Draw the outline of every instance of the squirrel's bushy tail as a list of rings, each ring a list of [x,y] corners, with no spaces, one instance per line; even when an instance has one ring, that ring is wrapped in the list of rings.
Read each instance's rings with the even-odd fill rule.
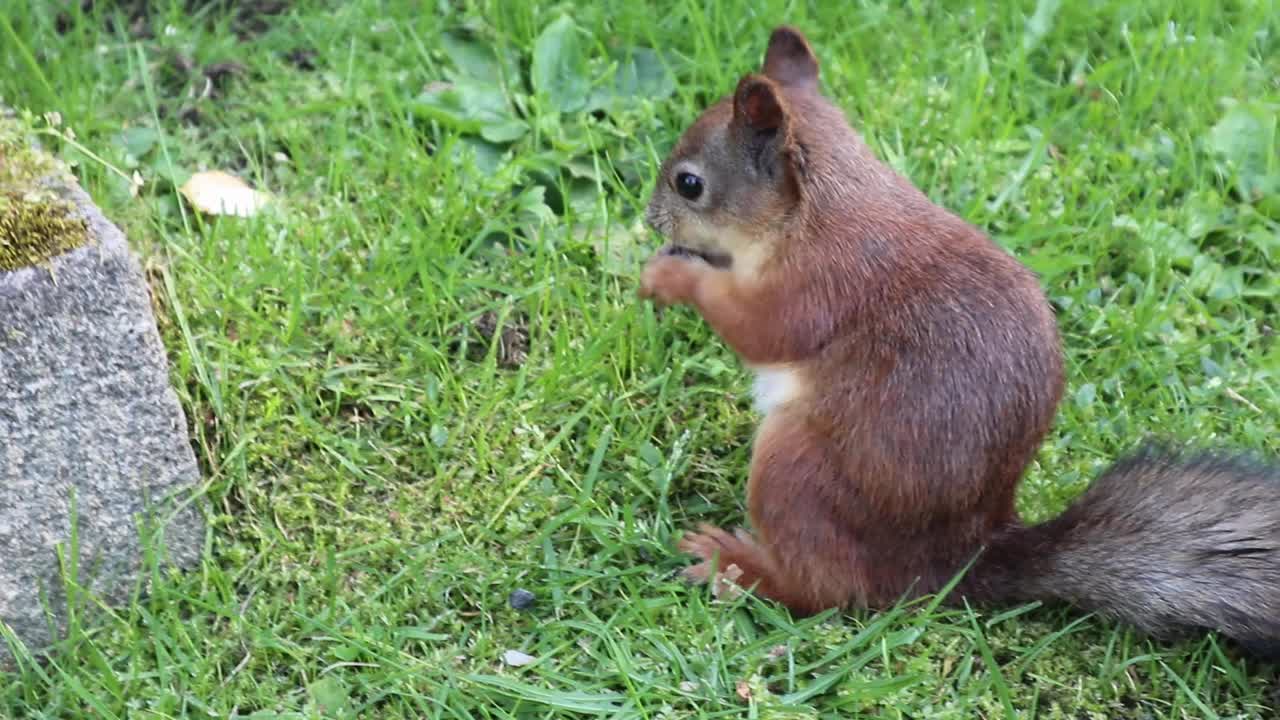
[[[1156,637],[1173,637],[1195,629],[1214,629],[1238,642],[1249,653],[1280,658],[1280,466],[1220,454],[1180,455],[1148,447],[1108,469],[1065,513],[1041,525],[1004,529],[993,540],[960,586],[966,595],[995,602],[1064,601],[1129,623]]]

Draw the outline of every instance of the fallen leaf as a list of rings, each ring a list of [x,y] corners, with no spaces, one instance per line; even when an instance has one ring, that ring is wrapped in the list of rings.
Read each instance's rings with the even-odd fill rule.
[[[213,215],[233,215],[241,217],[251,217],[268,202],[270,196],[252,188],[238,177],[222,171],[196,172],[179,190],[193,207],[202,212]]]
[[[513,667],[521,667],[529,664],[537,660],[532,656],[516,650],[508,650],[503,653],[503,660],[506,665]]]

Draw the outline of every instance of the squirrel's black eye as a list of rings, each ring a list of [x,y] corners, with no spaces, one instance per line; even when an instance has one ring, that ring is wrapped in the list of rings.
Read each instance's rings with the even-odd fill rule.
[[[694,174],[686,172],[682,172],[677,175],[675,184],[677,192],[684,198],[690,201],[695,201],[702,195],[704,187],[704,183],[702,178]]]

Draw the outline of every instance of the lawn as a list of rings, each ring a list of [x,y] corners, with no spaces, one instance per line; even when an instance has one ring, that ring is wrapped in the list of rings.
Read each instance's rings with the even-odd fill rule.
[[[148,593],[125,608],[84,608],[51,658],[0,676],[0,717],[114,718],[989,717],[1100,718],[1269,717],[1280,700],[1276,672],[1210,635],[1167,644],[1062,608],[947,609],[928,604],[799,620],[750,596],[723,602],[678,581],[674,539],[699,520],[740,523],[753,414],[742,367],[690,310],[657,311],[635,299],[640,263],[661,242],[637,223],[660,159],[695,113],[759,64],[770,28],[782,20],[805,29],[823,62],[823,85],[886,160],[1038,271],[1057,310],[1068,354],[1069,388],[1056,424],[1018,497],[1024,514],[1040,520],[1060,510],[1105,465],[1148,435],[1280,455],[1280,346],[1275,337],[1280,298],[1280,7],[1273,1],[939,3],[678,2],[655,11],[644,3],[181,2],[45,3],[6,2],[0,17],[0,99],[33,112],[32,121],[143,255],[167,348],[205,478],[211,530],[204,562],[185,574],[156,569]],[[194,170],[230,170],[275,196],[271,207],[249,219],[194,214],[176,190]]]

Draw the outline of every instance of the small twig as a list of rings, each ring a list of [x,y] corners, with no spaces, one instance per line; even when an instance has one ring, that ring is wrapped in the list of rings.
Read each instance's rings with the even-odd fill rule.
[[[1229,387],[1224,387],[1224,392],[1232,399],[1246,406],[1256,413],[1261,414],[1263,411],[1253,403],[1233,389]]]

